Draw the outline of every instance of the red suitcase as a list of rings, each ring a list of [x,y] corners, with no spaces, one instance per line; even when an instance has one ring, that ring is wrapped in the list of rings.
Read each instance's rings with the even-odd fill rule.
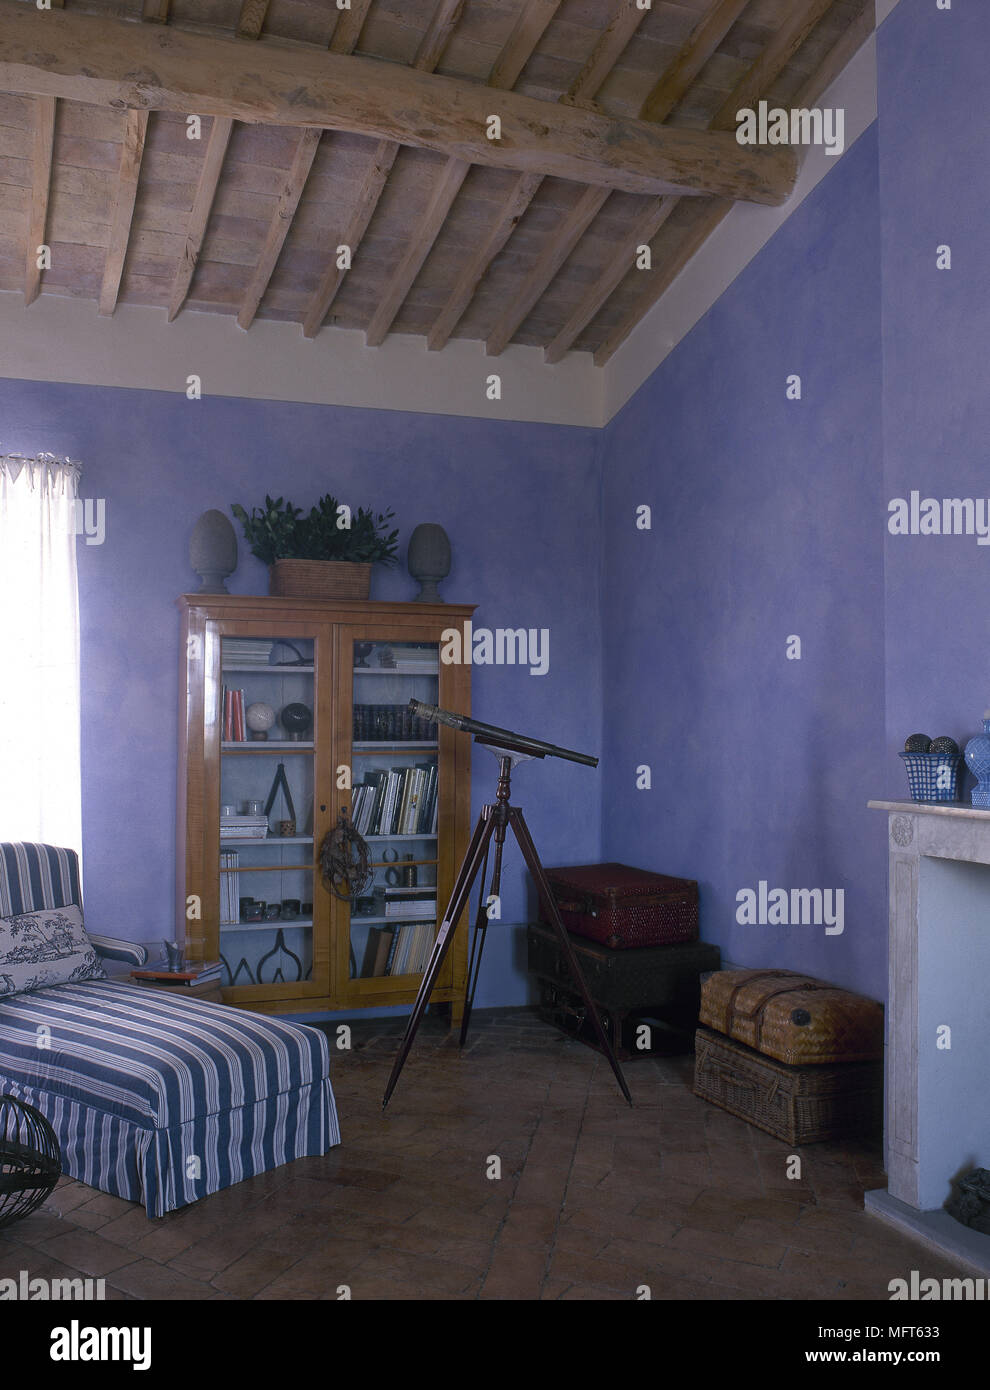
[[[696,881],[672,877],[611,862],[546,870],[558,910],[568,931],[600,942],[614,950],[696,941],[698,936],[698,890]],[[542,903],[539,914],[545,923],[549,920]]]

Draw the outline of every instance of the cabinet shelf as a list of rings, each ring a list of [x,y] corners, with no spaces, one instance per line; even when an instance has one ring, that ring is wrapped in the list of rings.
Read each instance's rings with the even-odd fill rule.
[[[281,919],[274,919],[269,921],[233,923],[219,923],[219,933],[248,932],[283,929],[312,929],[315,924],[311,921],[304,921]]]
[[[302,674],[315,674],[315,667],[311,665],[282,665],[224,664],[221,669],[224,674],[230,672],[263,674],[267,676],[273,675]]]
[[[352,743],[352,751],[355,756],[370,755],[386,752],[391,755],[397,755],[427,752],[435,752],[439,749],[437,742],[423,743],[409,741],[375,742],[362,741]]]
[[[316,745],[312,742],[282,741],[270,740],[266,741],[239,741],[233,742],[223,741],[220,748],[224,753],[255,754],[275,751],[282,752],[312,752]]]

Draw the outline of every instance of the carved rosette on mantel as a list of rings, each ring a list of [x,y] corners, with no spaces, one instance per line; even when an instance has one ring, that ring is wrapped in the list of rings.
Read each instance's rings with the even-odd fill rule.
[[[885,1154],[888,1188],[865,1194],[867,1210],[990,1276],[990,1236],[960,1224],[944,1210],[960,1171],[990,1166],[990,1107],[977,1102],[986,1092],[985,997],[990,961],[990,810],[959,803],[871,801],[869,807],[888,812],[889,876],[889,975],[887,1004]]]

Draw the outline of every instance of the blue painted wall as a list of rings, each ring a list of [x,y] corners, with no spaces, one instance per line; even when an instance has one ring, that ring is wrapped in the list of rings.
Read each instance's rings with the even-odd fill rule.
[[[880,787],[884,719],[880,302],[876,127],[865,134],[610,424],[603,449],[605,559],[604,632],[606,777],[603,812],[604,855],[700,880],[703,932],[733,963],[803,969],[882,998],[886,989],[885,831],[882,816],[865,808]],[[845,931],[828,937],[822,926],[739,925],[736,893],[762,881],[772,887],[845,890]],[[785,381],[793,373],[801,376],[802,399],[786,400]],[[636,529],[636,507],[652,507],[652,530]],[[637,767],[651,767],[652,789],[636,789]],[[786,659],[788,637],[801,637],[801,660]]]
[[[990,203],[990,128],[985,109],[985,62],[990,49],[990,5],[958,4],[943,12],[924,0],[902,0],[879,35],[881,213],[882,217],[885,501],[919,491],[922,498],[990,498],[990,393],[986,384],[990,355],[990,258],[987,251],[987,210]],[[990,612],[987,601],[990,548],[970,536],[887,536],[885,548],[887,636],[887,789],[898,793],[902,780],[897,752],[907,732],[947,733],[961,742],[980,730],[980,718],[990,702]],[[936,269],[937,247],[951,246],[952,270]]]
[[[261,502],[267,490],[308,506],[327,490],[355,504],[391,504],[400,530],[401,567],[373,575],[372,598],[410,600],[418,589],[405,570],[405,542],[419,521],[439,521],[452,539],[453,569],[441,592],[451,601],[478,603],[477,626],[550,628],[550,671],[542,677],[512,666],[474,668],[473,698],[476,717],[597,752],[602,704],[599,591],[600,493],[595,432],[584,429],[232,399],[188,401],[182,395],[9,381],[0,382],[1,446],[11,452],[52,451],[84,462],[83,495],[106,499],[107,533],[103,546],[78,544],[82,638],[83,816],[87,919],[93,929],[156,942],[173,931],[178,594],[199,587],[187,561],[193,523],[206,508]],[[525,765],[513,783],[547,863],[598,858],[600,847],[600,775],[570,764]],[[501,929],[490,931],[477,1003],[484,1006],[527,1001],[523,924],[531,911],[520,858],[513,852],[507,859]],[[267,573],[241,542],[241,566],[228,584],[233,593],[267,593]],[[494,791],[495,762],[475,753],[474,815]]]

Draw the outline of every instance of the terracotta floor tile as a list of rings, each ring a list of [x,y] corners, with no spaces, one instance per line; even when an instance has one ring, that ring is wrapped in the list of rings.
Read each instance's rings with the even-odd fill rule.
[[[654,1300],[887,1300],[889,1281],[916,1268],[941,1278],[964,1273],[863,1212],[863,1189],[884,1186],[879,1145],[862,1140],[794,1148],[693,1096],[691,1057],[638,1059],[625,1068],[637,1104],[626,1106],[604,1059],[541,1023],[531,1010],[478,1011],[463,1054],[441,1020],[428,1013],[396,1096],[383,1115],[380,1098],[406,1022],[400,1018],[352,1022],[352,1049],[335,1056],[334,1084],[344,1137],[342,1146],[254,1177],[163,1218],[148,1221],[142,1208],[63,1178],[42,1210],[0,1235],[0,1278],[26,1269],[39,1278],[107,1277],[109,1295],[118,1299],[294,1299],[340,1301],[342,1289],[359,1301],[423,1300],[634,1301],[645,1284]],[[493,1181],[485,1173],[489,1155],[499,1156],[503,1176]],[[803,1165],[799,1182],[785,1176],[794,1151]]]

